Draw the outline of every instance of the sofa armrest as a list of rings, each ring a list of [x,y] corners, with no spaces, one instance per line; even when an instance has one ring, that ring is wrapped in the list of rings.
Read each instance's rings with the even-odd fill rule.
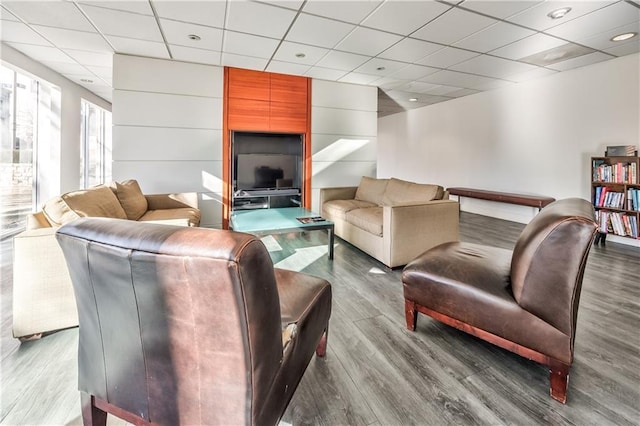
[[[13,243],[14,247],[13,278],[13,323],[12,328],[14,337],[21,337],[71,327],[78,325],[77,311],[75,297],[64,255],[55,238],[56,226],[25,231],[15,236]]]
[[[322,212],[322,207],[325,202],[333,200],[345,200],[354,199],[356,194],[357,186],[353,186],[349,187],[338,187],[320,188],[320,209]]]
[[[144,195],[148,203],[148,210],[157,210],[181,208],[187,208],[189,207],[198,209],[198,194],[195,192],[191,192],[187,193],[156,194]]]
[[[38,212],[27,215],[27,222],[26,229],[28,230],[44,228],[51,228],[52,226],[42,211],[38,211]]]
[[[434,200],[421,204],[394,206],[383,206],[383,229],[384,249],[389,258],[391,267],[404,265],[425,251],[442,243],[459,240],[459,202],[451,200]]]

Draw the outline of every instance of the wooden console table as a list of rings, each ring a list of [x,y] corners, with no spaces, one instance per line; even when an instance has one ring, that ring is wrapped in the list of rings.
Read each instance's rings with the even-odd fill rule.
[[[499,202],[526,206],[535,207],[540,210],[547,205],[555,201],[555,198],[544,196],[510,193],[487,190],[458,187],[452,187],[447,189],[449,194],[458,196],[459,198],[464,197],[480,199]]]

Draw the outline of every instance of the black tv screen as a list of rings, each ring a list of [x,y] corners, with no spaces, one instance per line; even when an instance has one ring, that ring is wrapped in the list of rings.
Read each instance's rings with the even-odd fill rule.
[[[236,189],[240,190],[288,188],[299,188],[298,175],[298,156],[294,155],[276,154],[238,154],[237,158],[236,173]]]

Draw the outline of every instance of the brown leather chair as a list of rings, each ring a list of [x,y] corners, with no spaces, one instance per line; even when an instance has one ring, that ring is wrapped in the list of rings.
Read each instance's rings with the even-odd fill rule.
[[[61,227],[56,235],[65,255],[76,296],[79,318],[79,386],[84,424],[105,425],[108,412],[134,424],[239,425],[275,425],[283,414],[314,352],[324,357],[331,306],[331,286],[325,280],[297,272],[275,269],[263,243],[251,235],[229,231],[139,223],[117,219],[88,218],[77,220]]]
[[[562,403],[566,401],[569,368],[573,360],[576,320],[585,264],[596,232],[593,207],[585,200],[574,198],[556,201],[543,209],[523,230],[513,251],[464,242],[445,243],[425,252],[407,265],[402,274],[405,302],[406,327],[412,331],[416,329],[417,311],[496,345],[549,367],[551,396]]]

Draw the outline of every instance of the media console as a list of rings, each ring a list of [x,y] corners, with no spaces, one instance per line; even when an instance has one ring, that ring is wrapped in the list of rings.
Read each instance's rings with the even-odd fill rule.
[[[249,190],[245,191],[241,190],[235,192],[233,195],[232,210],[238,210],[262,209],[288,207],[301,207],[301,195],[299,189],[266,189],[264,190]]]

